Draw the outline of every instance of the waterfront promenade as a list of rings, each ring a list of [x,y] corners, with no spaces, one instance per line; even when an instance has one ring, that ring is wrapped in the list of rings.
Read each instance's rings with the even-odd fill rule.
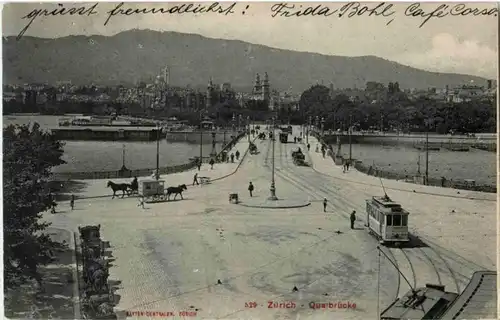
[[[364,201],[374,195],[384,195],[378,179],[353,171],[344,174],[331,160],[314,151],[314,138],[310,138],[311,150],[305,158],[313,167],[297,167],[292,163],[291,152],[298,147],[307,150],[303,144],[275,144],[275,158],[277,195],[280,199],[307,197],[313,205],[297,209],[256,209],[228,203],[228,194],[236,192],[244,202],[249,197],[247,189],[250,180],[255,186],[254,197],[268,198],[271,175],[272,151],[270,140],[255,141],[260,153],[245,156],[241,164],[216,164],[213,171],[205,164],[198,176],[225,177],[208,185],[190,187],[184,194],[185,200],[146,205],[144,209],[137,206],[137,198],[92,197],[110,194],[105,180],[85,181],[86,185],[80,192],[73,212],[65,201],[58,206],[59,214],[43,216],[56,227],[76,230],[79,225],[100,224],[102,240],[109,241],[114,261],[110,271],[110,280],[122,282],[116,293],[117,315],[124,319],[125,311],[196,312],[196,319],[274,319],[278,318],[335,319],[375,319],[377,310],[377,277],[381,282],[380,307],[384,307],[410,289],[384,256],[378,265],[377,241],[364,230]],[[495,195],[415,185],[397,181],[383,180],[390,197],[399,202],[410,212],[410,228],[413,233],[423,236],[429,246],[399,250],[384,248],[384,252],[395,260],[406,277],[420,287],[428,283],[442,283],[449,290],[458,292],[464,289],[474,271],[496,268],[496,230]],[[357,304],[355,309],[333,309],[314,310],[309,307],[310,302],[348,302]],[[190,184],[196,169],[186,172],[164,176],[167,185]],[[288,309],[268,309],[268,301],[278,302],[291,301],[296,306]],[[356,230],[350,230],[348,215],[353,210],[357,211]],[[249,144],[244,137],[235,147],[243,154]],[[325,196],[329,201],[327,213],[323,213],[321,201]],[[256,308],[247,307],[255,302]]]

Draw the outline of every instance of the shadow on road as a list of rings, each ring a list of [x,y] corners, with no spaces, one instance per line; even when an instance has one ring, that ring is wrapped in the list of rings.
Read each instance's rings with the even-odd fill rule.
[[[60,180],[54,180],[49,182],[49,187],[51,191],[55,194],[55,201],[67,201],[71,199],[71,195],[76,193],[80,193],[84,191],[87,186],[87,183],[76,181],[68,180],[64,181]]]
[[[61,244],[52,249],[54,261],[48,265],[40,267],[39,271],[42,277],[42,287],[40,288],[37,284],[30,282],[19,286],[12,290],[5,292],[5,316],[9,318],[18,318],[23,319],[28,318],[32,315],[39,319],[55,318],[62,319],[74,319],[74,301],[73,288],[72,259],[74,252],[74,248],[70,248],[66,245],[69,241],[70,233],[63,230],[59,232],[54,231],[48,232],[52,240],[61,242]]]

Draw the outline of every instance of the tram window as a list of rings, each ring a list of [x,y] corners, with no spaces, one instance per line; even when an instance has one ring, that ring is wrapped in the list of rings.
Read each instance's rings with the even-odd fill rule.
[[[388,215],[386,216],[387,218],[387,224],[385,225],[389,226],[392,226],[392,215]]]
[[[393,226],[401,226],[401,216],[402,215],[397,214],[393,215]]]
[[[402,226],[407,226],[408,217],[407,215],[403,215],[402,218]]]

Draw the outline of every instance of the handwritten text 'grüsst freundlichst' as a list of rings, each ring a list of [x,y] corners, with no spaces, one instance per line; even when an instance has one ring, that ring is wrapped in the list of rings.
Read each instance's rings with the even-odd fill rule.
[[[283,3],[259,3],[260,6],[269,5],[269,13],[272,18],[297,18],[310,17],[343,19],[377,17],[386,20],[387,25],[393,22],[397,16],[416,20],[419,29],[434,19],[440,19],[448,17],[463,17],[467,16],[480,17],[497,17],[499,11],[497,7],[480,7],[473,3],[466,4],[460,3],[435,3],[425,8],[418,2],[407,5],[393,4],[384,2],[376,3],[363,3],[358,2],[338,3],[329,3],[313,5],[281,2]],[[139,7],[144,4],[133,4],[121,2],[114,5],[112,9],[105,12],[104,26],[110,25],[114,20],[121,18],[142,15],[216,15],[221,17],[231,15],[244,15],[251,11],[250,5],[242,3],[231,2],[195,3],[184,3],[167,7],[160,4]],[[20,18],[29,21],[19,34],[18,39],[22,37],[38,17],[55,18],[66,16],[85,16],[89,17],[99,15],[99,3],[75,6],[68,4],[57,4],[55,9],[43,9],[35,8]]]

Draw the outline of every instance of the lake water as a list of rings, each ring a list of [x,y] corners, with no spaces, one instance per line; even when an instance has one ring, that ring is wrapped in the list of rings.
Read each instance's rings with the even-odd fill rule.
[[[63,158],[67,163],[53,169],[54,172],[67,172],[76,171],[80,172],[91,171],[105,171],[118,170],[122,167],[123,151],[125,146],[125,164],[127,168],[132,169],[156,168],[156,142],[126,142],[104,141],[65,141],[64,152]],[[200,150],[199,144],[194,144],[179,142],[167,142],[163,139],[160,143],[160,167],[178,165],[186,163],[193,157],[199,156]],[[44,128],[57,127],[59,116],[3,116],[3,123],[4,127],[10,124],[26,124],[32,122],[37,122]],[[203,145],[203,156],[208,155],[212,149],[210,138],[207,137],[207,143]],[[216,151],[221,151],[222,143],[216,144]]]
[[[496,185],[496,153],[471,148],[469,152],[454,152],[443,148],[438,151],[429,151],[429,177],[438,179],[443,176],[447,179],[459,180],[470,179],[474,179],[477,184],[481,184]],[[425,175],[425,153],[409,146],[389,146],[352,144],[352,158],[357,159],[362,161],[364,165],[373,165],[379,169],[396,173],[402,173],[410,176],[418,174],[419,161],[420,163],[420,173]],[[342,145],[341,153],[347,158],[349,157],[349,145]]]
[[[118,142],[86,141],[66,141],[63,159],[68,163],[53,169],[55,172],[117,170],[121,167],[123,146],[125,146],[125,164],[130,169],[156,168],[156,142]],[[496,153],[473,149],[468,152],[454,152],[444,149],[438,151],[429,151],[429,176],[436,178],[444,177],[455,180],[474,179],[477,184],[496,185]],[[425,174],[425,152],[420,152],[412,147],[402,146],[389,146],[354,144],[352,148],[352,157],[362,161],[366,165],[373,165],[382,170],[406,174],[410,176],[416,174],[418,170],[418,159],[420,153],[420,172]],[[191,157],[199,156],[199,145],[179,142],[167,142],[163,139],[160,143],[160,166],[178,165],[188,162]],[[58,116],[3,116],[4,126],[11,123],[22,124],[36,121],[44,128],[57,126]],[[208,155],[212,148],[210,142],[203,145],[203,154]],[[346,158],[349,153],[349,145],[342,145],[342,152]],[[217,144],[217,151],[221,150],[221,145]]]

